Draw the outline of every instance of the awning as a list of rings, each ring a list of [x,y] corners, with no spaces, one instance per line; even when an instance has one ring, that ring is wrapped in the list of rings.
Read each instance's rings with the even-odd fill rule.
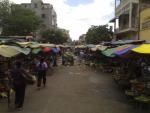
[[[117,17],[112,18],[109,22],[112,23],[114,23],[116,20],[117,19],[119,18]]]

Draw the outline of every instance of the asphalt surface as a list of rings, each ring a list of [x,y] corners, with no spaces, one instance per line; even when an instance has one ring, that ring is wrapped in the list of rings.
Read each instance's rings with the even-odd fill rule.
[[[100,72],[95,71],[95,70],[90,68],[83,65],[78,65],[74,66],[67,66],[69,67],[61,66],[55,67],[52,75],[49,71],[47,78],[47,86],[45,89],[44,86],[41,90],[37,90],[35,86],[29,86],[27,89],[25,101],[24,106],[24,110],[18,112],[21,113],[149,113],[150,111],[145,112],[136,108],[133,103],[132,105],[127,99],[124,94],[118,87],[112,79],[111,75]],[[0,102],[0,113],[6,113],[13,112],[11,113],[16,113],[19,111],[15,111],[12,109],[7,107],[7,103],[5,100],[1,101]],[[12,99],[12,103],[11,107],[13,104],[13,97]]]

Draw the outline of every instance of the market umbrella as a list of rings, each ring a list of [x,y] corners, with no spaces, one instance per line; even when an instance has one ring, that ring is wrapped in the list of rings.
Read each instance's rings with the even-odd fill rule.
[[[134,48],[138,47],[138,45],[125,45],[127,46],[122,47],[124,46],[120,47],[117,48],[119,49],[115,51],[115,54],[119,56],[120,56],[127,53]]]
[[[106,56],[111,57],[115,57],[116,55],[120,55],[124,54],[129,51],[129,50],[133,47],[131,46],[136,47],[132,45],[121,45],[123,46],[119,46],[115,48],[111,48],[104,51],[101,53],[104,54]]]
[[[96,46],[92,44],[88,44],[87,46],[86,44],[86,47],[91,48],[97,47]]]
[[[18,44],[24,47],[36,48],[40,47],[39,43],[37,42],[17,42]]]
[[[30,53],[30,49],[28,48],[22,48],[15,46],[1,45],[0,46],[0,55],[6,57],[12,57],[17,55],[21,53],[26,54],[24,55],[28,55]]]
[[[107,49],[107,46],[100,45],[97,45],[93,48],[90,49],[93,51],[98,51],[96,50],[103,51]]]
[[[44,47],[46,48],[43,48],[43,52],[47,53],[52,51],[52,49],[48,47]]]
[[[96,45],[96,48],[101,51],[103,51],[107,49],[107,46],[100,45]]]
[[[54,44],[42,43],[44,44],[39,44],[39,46],[43,47],[47,47],[52,48],[57,46]]]
[[[18,44],[24,47],[28,47],[28,46],[32,45],[32,42],[17,42]]]
[[[102,51],[102,54],[108,57],[115,57],[116,55],[114,53],[116,49],[117,48],[111,48],[109,49],[108,49],[104,51]]]
[[[78,48],[83,49],[87,47],[83,45],[82,45],[79,45],[75,46],[75,48]]]
[[[55,53],[57,53],[61,50],[58,48],[52,48],[52,51]]]
[[[43,50],[40,48],[34,48],[32,51],[33,54],[37,54],[41,51]]]
[[[97,48],[95,47],[90,49],[93,51],[97,51]]]
[[[131,50],[137,53],[150,54],[150,44],[144,44],[136,48],[135,48]]]

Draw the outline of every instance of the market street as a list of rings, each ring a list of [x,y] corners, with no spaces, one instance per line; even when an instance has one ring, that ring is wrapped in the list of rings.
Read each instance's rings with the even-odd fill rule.
[[[137,109],[128,101],[127,100],[122,91],[120,91],[118,87],[112,79],[111,75],[102,73],[101,72],[97,72],[89,67],[83,66],[84,65],[79,66],[78,65],[70,67],[60,66],[59,66],[54,69],[53,75],[48,75],[48,82],[47,87],[40,90],[37,90],[35,86],[32,86],[28,87],[28,92],[27,90],[23,111],[20,111],[20,113],[144,113],[144,112]],[[12,113],[12,111],[7,109],[7,104],[4,104],[5,102],[1,103],[0,104],[0,113],[7,113],[11,111]],[[13,113],[15,113],[14,110]]]

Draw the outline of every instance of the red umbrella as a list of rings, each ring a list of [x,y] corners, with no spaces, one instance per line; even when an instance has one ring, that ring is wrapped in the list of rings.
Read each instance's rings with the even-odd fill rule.
[[[43,48],[43,52],[48,53],[46,52],[51,52],[52,50],[52,49],[48,47],[44,47],[46,48]]]

